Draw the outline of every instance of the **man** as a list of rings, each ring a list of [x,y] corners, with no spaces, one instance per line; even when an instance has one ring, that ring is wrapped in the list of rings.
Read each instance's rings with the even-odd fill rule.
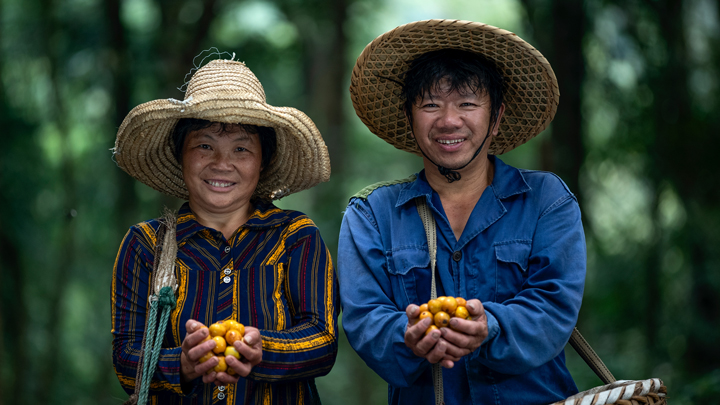
[[[468,404],[549,404],[578,392],[566,367],[563,349],[576,322],[583,294],[586,260],[584,235],[577,200],[558,177],[550,173],[516,169],[495,157],[531,139],[548,126],[556,110],[559,95],[553,71],[541,53],[512,33],[482,24],[464,21],[429,20],[407,24],[380,36],[362,52],[354,69],[350,91],[357,114],[373,133],[396,147],[422,156],[424,170],[408,179],[370,186],[352,198],[345,213],[339,241],[338,262],[344,329],[353,348],[389,385],[389,404],[447,403]],[[466,297],[470,319],[452,318],[449,326],[424,335],[432,320],[418,321],[419,305],[430,300],[434,283],[437,296]],[[434,276],[431,272],[429,241],[417,207],[425,201],[436,223],[437,264]]]

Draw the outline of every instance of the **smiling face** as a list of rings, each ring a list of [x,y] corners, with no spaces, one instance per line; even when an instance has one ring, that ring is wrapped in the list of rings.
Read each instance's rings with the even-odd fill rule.
[[[248,209],[250,199],[254,192],[260,178],[262,155],[261,145],[258,134],[249,133],[237,125],[227,125],[224,132],[220,124],[216,123],[211,126],[188,133],[182,151],[182,171],[189,195],[190,207],[196,212],[202,211],[215,214],[229,214],[241,209]]]
[[[447,80],[441,80],[433,91],[426,93],[412,105],[412,127],[414,136],[419,146],[428,157],[438,165],[451,169],[459,168],[471,161],[475,153],[482,143],[488,133],[491,115],[491,104],[489,96],[485,93],[476,93],[467,89],[453,90]],[[498,117],[483,148],[480,155],[486,155],[493,136],[497,135],[500,121],[505,106],[501,106]],[[471,170],[476,163],[474,160],[465,170]],[[426,167],[435,167],[425,159]],[[478,163],[482,161],[482,156],[479,156]]]

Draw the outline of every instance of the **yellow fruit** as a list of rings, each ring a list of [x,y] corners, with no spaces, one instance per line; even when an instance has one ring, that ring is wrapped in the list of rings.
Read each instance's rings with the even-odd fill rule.
[[[224,323],[227,332],[228,331],[234,329],[238,330],[240,328],[241,324],[238,322],[234,320],[225,320]]]
[[[445,297],[445,298],[442,302],[442,310],[450,315],[454,314],[455,311],[458,305],[456,299],[453,297]]]
[[[455,298],[458,306],[461,306],[466,307],[467,303],[465,299],[461,297],[457,297]]]
[[[431,324],[426,331],[425,334],[426,335],[430,334],[433,330],[438,330],[437,326],[436,326],[433,324]]]
[[[425,304],[421,304],[419,308],[420,312],[428,311],[428,305],[427,303]]]
[[[448,327],[450,317],[446,312],[440,311],[434,315],[434,320],[435,324],[438,328],[443,327]]]
[[[228,345],[233,345],[235,341],[241,340],[243,337],[238,330],[234,329],[230,329],[225,335],[225,339]]]
[[[470,317],[469,313],[466,308],[467,307],[462,306],[458,306],[455,312],[454,317],[456,317],[464,319],[469,319]]]
[[[226,361],[224,357],[218,357],[218,364],[212,369],[217,372],[222,372],[227,370],[227,366]]]
[[[227,374],[232,375],[236,375],[237,373],[238,372],[234,372],[236,371],[230,367],[228,367],[226,371]]]
[[[225,329],[227,329],[223,322],[217,322],[210,325],[209,330],[212,337],[220,336],[221,337],[225,335],[227,330]]]
[[[421,313],[419,317],[419,320],[422,320],[426,318],[433,318],[433,316],[429,311],[425,311]]]
[[[441,310],[442,303],[438,300],[431,300],[427,302],[428,308],[428,310],[433,314],[435,314]]]
[[[206,361],[210,359],[214,356],[214,353],[212,351],[208,351],[204,356],[202,356],[199,360],[200,363],[204,363]]]
[[[229,346],[225,349],[224,354],[226,356],[232,356],[238,359],[239,360],[241,356],[237,350],[232,346]]]
[[[216,343],[216,347],[212,351],[217,354],[222,353],[224,352],[227,346],[225,339],[221,336],[216,336],[212,338]]]

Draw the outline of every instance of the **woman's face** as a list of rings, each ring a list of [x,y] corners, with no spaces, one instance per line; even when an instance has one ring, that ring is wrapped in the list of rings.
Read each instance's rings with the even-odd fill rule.
[[[209,127],[190,132],[186,138],[182,153],[182,173],[188,190],[190,203],[194,211],[203,210],[214,214],[230,213],[247,206],[259,180],[261,169],[261,146],[258,134],[250,134],[238,126],[226,125],[226,131],[222,131],[222,125],[215,123]]]

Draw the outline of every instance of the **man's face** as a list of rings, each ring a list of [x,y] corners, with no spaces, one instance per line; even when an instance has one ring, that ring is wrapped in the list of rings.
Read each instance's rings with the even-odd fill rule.
[[[413,133],[419,146],[429,158],[438,165],[451,169],[455,169],[461,167],[470,161],[488,133],[491,113],[491,101],[487,94],[476,94],[467,89],[449,91],[450,85],[443,79],[431,94],[425,94],[422,100],[418,99],[412,107]],[[505,107],[501,106],[499,115],[481,154],[486,154],[491,142],[491,137],[498,133],[499,122]]]

